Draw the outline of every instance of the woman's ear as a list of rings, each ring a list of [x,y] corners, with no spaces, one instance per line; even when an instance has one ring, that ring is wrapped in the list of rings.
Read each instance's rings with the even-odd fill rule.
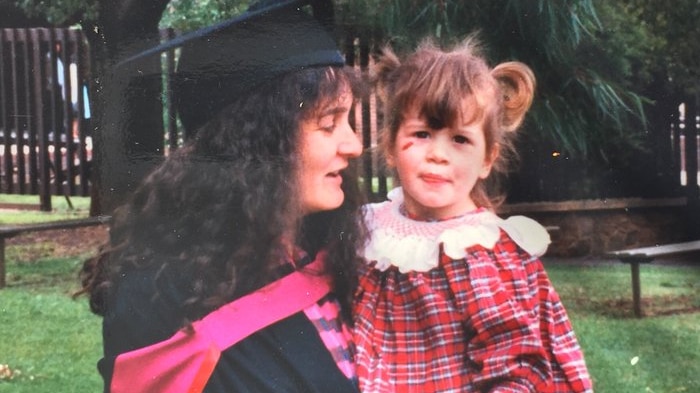
[[[531,106],[536,86],[535,77],[531,69],[523,63],[515,62],[508,62],[497,65],[491,72],[493,76],[499,83],[500,93],[502,97],[503,115],[500,121],[501,127],[506,131],[513,131],[517,129],[522,122],[527,111]]]

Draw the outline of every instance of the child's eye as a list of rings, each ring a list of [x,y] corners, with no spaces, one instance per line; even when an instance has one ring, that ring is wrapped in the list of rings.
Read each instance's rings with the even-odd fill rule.
[[[414,133],[414,135],[415,137],[421,139],[426,139],[430,137],[430,133],[427,131],[418,131]]]
[[[469,139],[467,137],[460,135],[456,135],[453,137],[453,141],[458,144],[465,144],[469,143]]]

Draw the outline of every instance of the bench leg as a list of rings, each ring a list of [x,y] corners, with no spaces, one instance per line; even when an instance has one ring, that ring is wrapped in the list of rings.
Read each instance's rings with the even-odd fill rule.
[[[631,262],[630,264],[631,268],[632,282],[633,300],[634,314],[637,318],[641,318],[643,315],[642,311],[641,298],[641,287],[640,283],[639,262]]]

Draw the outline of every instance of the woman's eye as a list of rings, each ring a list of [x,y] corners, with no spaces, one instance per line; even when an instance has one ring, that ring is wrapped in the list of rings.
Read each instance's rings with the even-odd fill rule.
[[[455,135],[453,138],[454,142],[458,144],[465,144],[469,143],[469,139],[467,137],[460,135]]]

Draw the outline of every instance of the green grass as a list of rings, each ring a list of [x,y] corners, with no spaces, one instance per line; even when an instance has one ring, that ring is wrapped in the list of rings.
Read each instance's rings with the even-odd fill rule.
[[[626,265],[568,266],[547,264],[547,270],[568,311],[583,350],[589,370],[594,380],[595,392],[625,393],[642,392],[670,393],[675,392],[700,392],[700,311],[700,266],[691,267],[641,266],[642,298],[646,317],[640,319],[634,318],[632,313],[630,268]]]
[[[46,259],[34,262],[10,263],[8,270],[14,281],[6,288],[0,291],[0,392],[26,393],[55,392],[99,392],[102,387],[101,379],[96,371],[96,362],[101,353],[101,329],[100,319],[89,312],[85,299],[72,300],[71,295],[78,287],[76,277],[82,258]]]
[[[7,287],[0,290],[0,393],[81,392],[98,392],[102,390],[102,381],[96,370],[96,363],[101,355],[101,319],[89,311],[85,297],[73,300],[71,296],[79,287],[77,273],[84,259],[88,257],[87,250],[80,255],[70,255],[64,258],[51,257],[57,244],[48,241],[14,244],[6,246],[7,274]],[[69,213],[66,206],[61,210],[60,204],[54,203],[57,212],[47,213],[32,211],[3,211],[2,223],[28,223],[70,218],[78,211],[86,216],[89,203],[79,198],[72,198],[73,205],[81,210]],[[25,203],[14,199],[10,203]],[[3,202],[8,195],[0,195]],[[12,220],[6,220],[8,214],[12,215]]]
[[[69,197],[74,209],[71,209],[64,196],[52,196],[52,212],[44,212],[36,210],[4,210],[0,216],[0,224],[38,223],[42,222],[80,218],[84,218],[89,215],[90,197]],[[39,197],[35,195],[26,195],[0,194],[0,206],[3,204],[17,204],[31,206],[39,206]]]

